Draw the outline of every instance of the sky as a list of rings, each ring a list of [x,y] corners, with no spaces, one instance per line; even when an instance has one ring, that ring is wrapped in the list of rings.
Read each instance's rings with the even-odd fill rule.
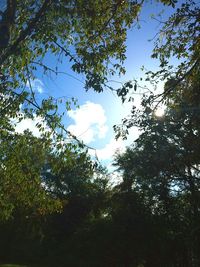
[[[91,90],[85,93],[84,86],[84,77],[81,75],[77,75],[72,72],[69,67],[69,62],[66,61],[58,66],[59,70],[67,72],[68,75],[61,74],[57,76],[44,77],[38,72],[38,78],[32,82],[32,86],[38,98],[52,96],[56,98],[62,98],[68,101],[72,96],[78,99],[79,108],[74,107],[64,115],[63,120],[66,129],[70,131],[86,144],[94,148],[99,159],[102,163],[108,166],[112,163],[113,157],[116,151],[123,152],[126,146],[133,142],[138,137],[139,133],[137,128],[132,128],[126,141],[115,139],[115,134],[113,130],[113,125],[121,123],[121,119],[127,116],[131,108],[132,104],[139,106],[141,97],[140,94],[134,95],[134,102],[129,104],[122,104],[120,99],[112,92],[107,90],[102,93],[97,93]],[[158,62],[150,57],[153,47],[153,41],[148,41],[153,38],[158,31],[160,26],[158,22],[151,18],[152,14],[157,14],[164,8],[161,4],[149,1],[143,8],[140,17],[140,29],[133,27],[129,30],[126,43],[127,47],[125,66],[126,70],[126,74],[122,77],[113,77],[116,81],[123,83],[129,80],[133,80],[144,76],[144,72],[140,71],[143,65],[148,69],[155,70],[158,66]],[[22,132],[27,128],[32,131],[34,135],[39,136],[39,132],[35,124],[42,119],[35,117],[35,120],[26,119],[16,126],[16,131]],[[58,64],[53,56],[49,55],[47,64],[53,67]],[[165,12],[162,16],[166,19],[172,11],[172,8],[165,8]],[[115,88],[120,87],[120,83],[114,83]],[[162,84],[160,84],[160,90],[162,90]],[[89,153],[94,154],[93,149]],[[138,90],[137,93],[143,93]]]

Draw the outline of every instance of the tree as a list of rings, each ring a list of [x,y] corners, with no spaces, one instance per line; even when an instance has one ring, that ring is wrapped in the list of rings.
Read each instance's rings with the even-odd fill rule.
[[[88,228],[92,227],[99,219],[103,218],[107,208],[107,200],[109,192],[108,181],[106,171],[102,168],[94,163],[83,149],[77,150],[70,149],[67,144],[64,150],[63,145],[59,150],[55,149],[53,141],[46,140],[43,138],[36,138],[28,131],[21,135],[7,132],[1,135],[1,144],[0,148],[1,164],[0,199],[1,209],[0,213],[1,237],[0,248],[1,246],[1,258],[8,261],[27,262],[31,261],[36,262],[42,261],[68,263],[68,253],[65,258],[61,253],[66,249],[72,247],[71,254],[75,255],[78,243],[72,241],[73,237],[79,242],[82,235],[87,235]]]
[[[69,265],[80,266],[98,265],[102,260],[100,256],[104,249],[101,245],[101,236],[100,240],[94,239],[98,234],[98,230],[102,231],[102,235],[104,235],[104,229],[102,225],[104,220],[104,216],[109,208],[108,206],[108,202],[110,191],[107,175],[104,169],[99,168],[91,169],[91,165],[86,163],[88,160],[87,155],[79,155],[75,153],[70,165],[67,161],[55,176],[49,179],[48,178],[47,186],[57,195],[61,198],[64,204],[62,212],[49,216],[44,228],[45,230],[45,236],[43,244],[44,254],[42,260],[47,261],[47,263],[52,262],[61,266]]]
[[[20,212],[24,217],[28,216],[32,217],[54,212],[61,209],[62,206],[58,198],[54,198],[50,195],[42,184],[41,176],[45,163],[52,152],[49,144],[44,142],[44,140],[33,137],[30,132],[26,132],[24,135],[10,134],[6,132],[1,132],[1,142],[0,149],[1,167],[0,171],[1,175],[1,188],[0,186],[1,205],[0,220],[6,220],[13,216],[16,212]]]
[[[32,158],[37,157],[35,150],[39,149],[41,141],[48,144],[58,140],[57,153],[64,147],[62,140],[62,134],[58,131],[55,137],[50,129],[54,130],[60,126],[63,132],[69,134],[61,124],[61,116],[57,114],[58,102],[51,98],[37,102],[30,83],[36,76],[36,72],[38,68],[45,73],[49,71],[57,73],[57,69],[51,70],[45,63],[45,56],[49,53],[59,57],[60,53],[66,56],[72,62],[71,66],[74,71],[86,74],[86,89],[94,87],[96,91],[101,91],[107,70],[105,62],[110,61],[109,56],[123,60],[125,47],[123,43],[125,39],[126,31],[134,17],[133,11],[138,9],[139,5],[127,2],[105,2],[101,4],[93,1],[88,2],[82,1],[53,1],[49,0],[39,1],[27,1],[7,0],[5,10],[1,10],[0,30],[1,34],[0,45],[0,78],[1,82],[0,87],[1,91],[0,100],[1,140],[1,149],[2,153],[1,160],[1,172],[3,177],[2,184],[2,192],[4,207],[2,215],[8,217],[12,214],[17,198],[22,198],[23,206],[31,200],[36,188],[27,189],[24,181],[22,193],[17,191],[13,198],[12,191],[16,190],[17,184],[21,184],[21,180],[25,180],[29,186],[29,177],[20,165],[25,161],[26,168],[35,174],[33,181],[40,180],[41,171],[49,154],[50,147],[42,151],[37,162],[31,163]],[[42,118],[46,126],[38,123],[38,127],[44,134],[40,141],[31,137],[18,135],[11,133],[13,129],[10,119],[15,118],[20,121],[26,116],[32,118],[36,115]],[[7,197],[8,188],[3,189],[7,183],[14,188]],[[64,143],[72,150],[72,140],[68,144],[64,139]],[[37,186],[38,190],[42,186],[40,181]],[[68,152],[68,156],[72,156],[73,162],[73,153]],[[24,143],[23,139],[27,140],[27,144]],[[22,154],[28,155],[25,159]],[[73,136],[76,142],[78,140]],[[15,175],[15,183],[13,177]],[[75,52],[70,47],[74,48]]]
[[[122,62],[125,60],[125,48],[126,30],[130,27],[140,8],[141,4],[133,1],[113,1],[109,2],[105,1],[100,2],[96,1],[54,1],[50,0],[38,1],[28,0],[24,2],[13,0],[8,0],[5,10],[1,12],[1,20],[0,24],[1,38],[0,64],[1,68],[1,113],[16,116],[19,109],[19,105],[25,103],[30,104],[29,108],[22,106],[22,111],[31,117],[34,113],[45,118],[50,127],[54,128],[59,116],[50,116],[52,111],[56,112],[58,108],[57,103],[51,98],[41,103],[37,103],[34,92],[26,87],[31,87],[31,80],[36,79],[36,70],[47,74],[49,71],[58,74],[59,72],[56,68],[52,69],[45,63],[46,56],[50,54],[55,57],[66,56],[70,62],[72,70],[78,73],[83,73],[86,79],[85,86],[86,91],[91,88],[100,93],[107,80],[106,76],[111,72],[119,71],[120,73],[124,73],[124,68],[119,64],[112,63],[112,59]],[[11,103],[15,103],[14,108]]]
[[[125,55],[126,47],[125,43],[127,30],[132,24],[137,17],[144,1],[81,1],[83,0],[65,2],[65,0],[61,1],[48,0],[40,1],[27,0],[23,2],[16,0],[7,0],[5,9],[1,11],[1,19],[0,24],[1,38],[0,43],[1,49],[0,53],[1,85],[1,114],[7,114],[10,116],[17,116],[20,104],[22,104],[21,109],[26,115],[32,117],[34,113],[44,118],[49,126],[54,129],[56,124],[60,126],[60,115],[56,116],[59,103],[51,97],[38,103],[35,98],[35,94],[31,87],[31,81],[37,77],[37,71],[46,74],[52,72],[59,75],[57,68],[53,69],[47,65],[46,60],[47,56],[51,55],[58,59],[63,56],[67,58],[72,69],[77,73],[81,73],[85,75],[85,89],[88,90],[92,88],[97,92],[102,92],[107,85],[109,75],[124,73],[125,71],[122,65],[126,57]],[[166,0],[162,0],[163,4],[173,5],[177,1]],[[65,130],[65,133],[71,134]]]
[[[164,251],[161,251],[161,261],[158,266],[167,264],[168,251],[171,255],[172,264],[181,264],[185,261],[186,266],[199,266],[199,239],[197,236],[199,232],[199,222],[200,218],[199,209],[200,201],[199,165],[200,161],[199,152],[199,111],[194,104],[199,102],[197,97],[194,92],[198,86],[199,80],[195,83],[185,84],[185,81],[179,82],[176,92],[170,92],[166,99],[166,106],[165,115],[160,118],[150,112],[151,108],[148,101],[143,101],[143,110],[138,117],[134,119],[134,124],[140,127],[141,133],[135,144],[122,155],[117,156],[116,160],[116,164],[123,173],[123,186],[126,190],[138,192],[145,200],[146,204],[151,211],[156,223],[160,222],[158,225],[160,231],[160,236],[163,236],[162,232],[164,229],[165,241]],[[172,248],[175,245],[177,254],[172,257],[172,251],[168,248],[167,239]],[[172,80],[167,82],[165,87],[167,91],[168,86],[176,81]]]
[[[163,26],[158,35],[152,55],[152,57],[160,60],[160,69],[156,72],[148,71],[146,81],[150,81],[156,88],[160,81],[165,81],[164,91],[158,94],[149,90],[147,95],[145,92],[141,103],[141,110],[136,110],[134,106],[130,116],[124,119],[121,126],[115,126],[118,136],[122,135],[125,139],[129,129],[134,126],[138,126],[142,132],[132,148],[128,148],[125,154],[117,158],[117,163],[123,171],[123,185],[130,189],[141,190],[140,194],[144,194],[152,207],[152,213],[158,212],[157,222],[164,216],[159,227],[165,226],[166,235],[173,241],[175,237],[181,242],[175,247],[180,254],[174,258],[173,262],[180,261],[176,264],[186,264],[186,266],[199,266],[199,240],[197,236],[199,232],[199,152],[199,71],[199,19],[200,9],[197,1],[186,1],[178,6],[172,16],[166,21],[159,21]],[[128,93],[132,87],[135,91],[141,84],[137,81],[134,86],[130,81],[117,91],[121,97],[123,102],[130,99]],[[165,113],[163,117],[157,118],[155,110],[163,105],[165,106]],[[179,60],[177,66],[173,66],[170,60],[174,57]],[[174,228],[169,225],[173,218],[174,224]],[[171,231],[172,236],[167,235]],[[184,258],[184,253],[187,254]]]
[[[160,64],[158,71],[152,71],[150,70],[146,72],[146,83],[150,82],[150,89],[146,84],[144,92],[145,97],[142,101],[149,105],[149,112],[153,112],[168,100],[168,96],[179,94],[179,90],[189,86],[193,88],[188,95],[188,101],[195,96],[197,102],[192,104],[197,105],[199,80],[199,16],[200,10],[198,1],[187,0],[189,1],[184,1],[179,5],[174,3],[175,7],[174,13],[165,21],[161,21],[159,18],[155,17],[161,27],[154,39],[154,48],[152,52],[152,58],[158,59]],[[123,87],[118,89],[118,95],[121,97],[123,102],[133,100],[132,94],[134,94],[138,87],[144,88],[139,81],[129,81],[123,85]],[[133,110],[129,117],[123,120],[122,127],[115,126],[115,130],[124,137],[128,131],[134,124],[135,111],[133,105]],[[158,93],[152,89],[152,86],[155,90],[159,86],[161,81],[165,83],[165,87],[163,91]],[[131,92],[131,98],[129,95]]]

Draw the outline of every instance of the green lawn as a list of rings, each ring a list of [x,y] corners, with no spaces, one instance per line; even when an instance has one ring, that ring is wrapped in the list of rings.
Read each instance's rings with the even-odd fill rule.
[[[46,266],[42,265],[43,266],[34,264],[32,265],[33,264],[28,265],[24,265],[14,264],[9,263],[11,264],[0,264],[0,267],[44,267]]]
[[[4,265],[0,265],[0,267],[27,267],[29,266],[22,265],[8,264],[2,264]]]
[[[41,265],[35,266],[37,265],[25,265],[11,264],[0,264],[0,267],[42,267]]]

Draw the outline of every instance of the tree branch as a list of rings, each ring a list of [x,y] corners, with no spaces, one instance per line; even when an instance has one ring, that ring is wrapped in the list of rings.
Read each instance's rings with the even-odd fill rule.
[[[153,101],[155,101],[155,99],[161,97],[161,98],[157,103],[154,109],[155,111],[156,109],[159,105],[159,104],[163,102],[163,101],[169,93],[183,81],[187,76],[191,74],[191,73],[199,63],[200,59],[200,58],[197,58],[196,62],[193,65],[186,73],[173,84],[174,85],[170,87],[162,93],[158,95],[156,95]]]
[[[0,57],[0,65],[2,65],[7,58],[16,52],[18,47],[21,42],[25,40],[28,36],[30,36],[33,31],[36,27],[36,26],[41,19],[42,15],[43,17],[45,13],[46,12],[48,7],[52,0],[45,0],[43,4],[32,20],[30,20],[26,28],[21,32],[19,36],[13,44],[6,49],[4,54]]]

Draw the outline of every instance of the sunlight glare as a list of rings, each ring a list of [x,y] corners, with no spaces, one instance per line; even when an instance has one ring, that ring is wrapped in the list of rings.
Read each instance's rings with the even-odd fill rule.
[[[165,113],[165,111],[164,107],[158,107],[155,111],[154,113],[156,117],[163,117]]]

